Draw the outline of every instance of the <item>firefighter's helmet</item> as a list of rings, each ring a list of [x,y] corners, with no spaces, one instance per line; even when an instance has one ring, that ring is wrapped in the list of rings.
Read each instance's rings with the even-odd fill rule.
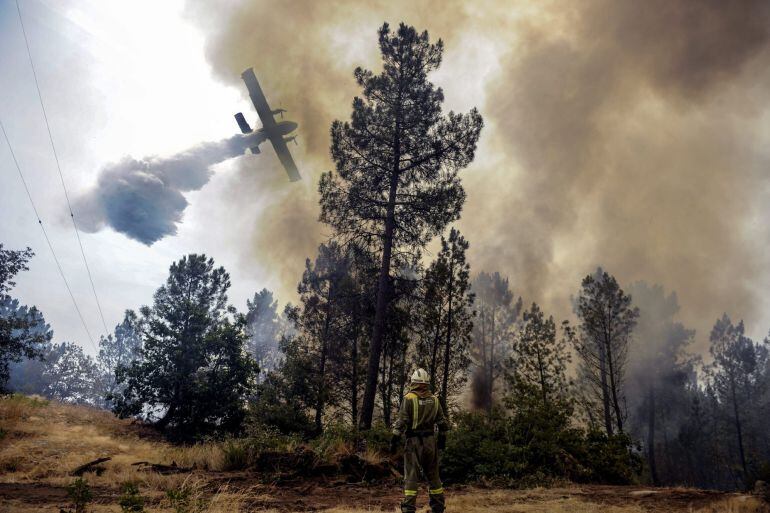
[[[426,370],[422,369],[423,368],[419,368],[411,375],[411,383],[416,384],[427,384],[430,382],[430,378]]]

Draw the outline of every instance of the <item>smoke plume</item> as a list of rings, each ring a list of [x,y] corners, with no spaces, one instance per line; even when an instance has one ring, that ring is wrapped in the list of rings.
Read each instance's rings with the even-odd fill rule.
[[[328,129],[333,119],[348,119],[353,96],[359,94],[351,74],[356,66],[379,68],[376,31],[383,21],[405,22],[444,39],[447,50],[442,68],[433,79],[446,91],[448,105],[461,111],[477,104],[487,121],[475,162],[462,176],[469,196],[459,226],[471,241],[470,260],[474,270],[500,271],[510,277],[513,290],[560,318],[571,315],[569,296],[577,290],[581,278],[601,264],[623,284],[644,279],[678,292],[684,322],[704,335],[723,310],[759,321],[758,283],[768,283],[762,265],[768,241],[754,219],[766,216],[762,175],[770,160],[763,150],[769,134],[761,129],[770,95],[770,4],[761,0],[740,2],[596,0],[576,3],[565,0],[535,3],[407,1],[357,2],[242,2],[228,10],[195,0],[188,3],[188,13],[207,35],[207,55],[217,77],[238,86],[242,70],[253,65],[270,101],[288,109],[291,118],[299,122],[300,146],[295,154],[308,184],[291,191],[291,201],[273,202],[270,220],[281,220],[280,228],[262,219],[253,227],[246,257],[264,266],[276,265],[291,280],[284,290],[292,290],[308,253],[324,236],[322,225],[303,216],[317,213],[317,174],[330,168]]]
[[[176,234],[178,224],[188,203],[182,193],[201,189],[208,182],[211,175],[210,166],[242,154],[250,145],[252,137],[237,135],[218,142],[203,143],[170,157],[146,157],[140,160],[128,157],[100,171],[96,186],[77,199],[75,206],[83,230],[94,232],[108,226],[129,237],[145,244],[150,245],[164,237]]]
[[[767,244],[765,236],[753,242],[746,232],[751,207],[761,201],[756,188],[768,160],[758,140],[761,105],[768,100],[768,37],[770,33],[770,5],[765,2],[654,1],[644,2],[600,0],[581,4],[556,3],[543,19],[521,27],[521,43],[503,59],[501,76],[491,84],[487,109],[496,122],[494,149],[516,161],[510,196],[503,201],[493,201],[495,189],[472,190],[465,220],[472,233],[487,232],[488,247],[476,245],[475,262],[485,267],[509,270],[524,296],[547,301],[563,312],[569,311],[568,294],[576,288],[579,278],[601,264],[625,283],[647,279],[679,292],[685,321],[704,335],[723,309],[756,319],[759,303],[750,283],[762,274],[763,251],[754,244]]]

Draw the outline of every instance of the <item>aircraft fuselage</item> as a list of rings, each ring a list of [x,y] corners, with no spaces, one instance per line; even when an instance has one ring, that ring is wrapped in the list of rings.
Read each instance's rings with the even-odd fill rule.
[[[257,131],[263,133],[268,137],[272,135],[280,136],[284,136],[289,134],[295,130],[298,126],[297,122],[289,121],[281,121],[276,123],[272,126],[263,126]]]
[[[246,85],[253,104],[262,123],[262,128],[253,130],[241,112],[237,113],[235,117],[242,134],[252,134],[253,139],[250,143],[249,148],[254,155],[260,153],[259,146],[264,140],[269,140],[275,152],[286,171],[291,181],[297,181],[301,179],[299,172],[286,143],[293,141],[296,145],[296,136],[284,137],[292,132],[299,126],[295,122],[283,120],[276,121],[274,115],[279,114],[283,115],[286,110],[281,108],[277,109],[271,109],[251,67],[242,73],[242,77]]]

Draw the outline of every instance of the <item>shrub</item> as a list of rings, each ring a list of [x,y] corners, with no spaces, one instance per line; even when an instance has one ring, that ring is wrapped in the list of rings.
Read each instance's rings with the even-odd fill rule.
[[[248,444],[250,451],[255,455],[268,450],[282,451],[291,450],[302,442],[302,438],[298,433],[290,434],[286,434],[279,430],[277,427],[256,422],[250,422],[246,428],[246,435],[245,440]]]
[[[363,431],[358,430],[355,426],[345,423],[333,423],[328,425],[320,435],[310,441],[311,448],[323,459],[330,460],[341,453],[356,453],[359,446],[364,445],[368,450],[376,452],[383,452],[387,450],[391,436],[391,432],[384,423],[380,422],[373,425],[371,429]]]
[[[186,484],[177,489],[166,490],[166,497],[175,513],[201,513],[206,507],[205,500],[200,497],[192,488]]]
[[[82,478],[78,478],[68,485],[66,489],[69,499],[73,502],[74,510],[60,510],[61,513],[86,513],[88,504],[94,499],[89,484]]]
[[[252,454],[247,440],[227,440],[222,446],[222,470],[242,470],[248,467],[252,460]]]
[[[286,435],[297,435],[303,438],[309,438],[313,433],[315,428],[305,408],[299,403],[283,378],[274,372],[268,375],[264,382],[258,386],[256,396],[249,405],[247,416],[247,424],[258,424],[274,428],[279,432]]]
[[[144,498],[140,495],[137,483],[129,481],[122,484],[122,492],[118,503],[123,513],[144,513]]]
[[[627,484],[633,481],[635,476],[642,471],[642,459],[634,448],[633,443],[628,435],[620,434],[609,436],[603,432],[595,430],[588,432],[585,438],[585,453],[581,456],[588,471],[586,481],[614,484]]]
[[[448,482],[499,479],[518,486],[531,486],[550,483],[555,480],[566,479],[581,482],[597,482],[615,484],[630,483],[641,470],[641,460],[633,449],[630,438],[624,435],[609,437],[603,433],[594,431],[586,432],[570,425],[571,410],[565,405],[556,404],[545,407],[541,405],[518,409],[509,415],[501,409],[495,409],[490,413],[467,412],[456,416],[456,428],[450,432],[442,459],[444,476]]]
[[[521,449],[511,443],[512,436],[510,423],[501,410],[493,410],[490,416],[481,413],[469,412],[462,413],[456,416],[456,427],[449,433],[446,449],[443,454],[443,474],[447,482],[454,482],[487,478],[507,478],[512,479],[519,476],[523,471]]]

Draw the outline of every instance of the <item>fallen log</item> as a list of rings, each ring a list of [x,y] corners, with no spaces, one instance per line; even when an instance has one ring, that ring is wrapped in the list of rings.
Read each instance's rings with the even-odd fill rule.
[[[133,463],[132,466],[139,466],[138,471],[149,472],[155,472],[164,475],[183,473],[191,472],[194,467],[180,467],[174,462],[170,465],[146,462],[147,461],[142,461]]]
[[[104,471],[104,467],[99,467],[98,465],[107,461],[111,460],[111,457],[102,457],[84,464],[71,471],[69,475],[76,476],[81,476],[85,473],[90,471],[94,471],[98,474]]]

